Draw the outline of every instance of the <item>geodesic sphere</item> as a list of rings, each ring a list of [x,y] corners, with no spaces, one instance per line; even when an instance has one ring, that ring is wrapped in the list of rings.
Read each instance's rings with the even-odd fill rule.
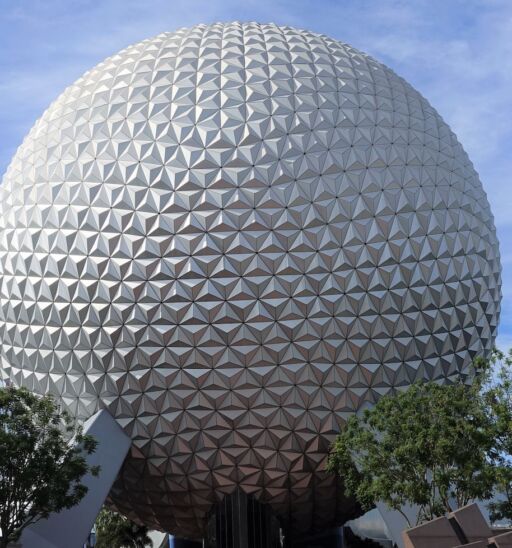
[[[210,505],[237,486],[272,506],[298,530],[337,523],[352,510],[323,468],[330,441],[351,413],[418,379],[451,379],[464,372],[474,356],[488,353],[495,339],[500,297],[500,263],[493,219],[479,178],[454,134],[422,96],[385,66],[344,44],[310,32],[272,25],[231,23],[192,27],[145,40],[104,61],[68,88],[42,116],[19,149],[4,178],[0,203],[0,336],[4,375],[38,393],[52,393],[79,419],[105,407],[134,441],[111,495],[112,502],[129,517],[180,535],[200,536]]]

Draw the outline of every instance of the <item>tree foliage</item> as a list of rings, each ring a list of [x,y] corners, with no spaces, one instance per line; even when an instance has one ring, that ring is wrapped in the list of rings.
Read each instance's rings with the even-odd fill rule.
[[[96,548],[142,548],[153,546],[152,542],[148,535],[148,527],[136,524],[123,516],[104,507],[96,519]]]
[[[492,357],[492,365],[496,364],[494,376],[489,376],[488,383],[483,393],[490,413],[495,423],[496,433],[496,449],[499,455],[499,461],[496,476],[496,490],[499,495],[489,506],[491,521],[505,520],[512,523],[512,415],[512,349],[507,356],[497,350]]]
[[[365,509],[371,509],[379,500],[398,512],[406,504],[419,506],[417,523],[432,519],[451,510],[451,500],[459,507],[475,499],[487,500],[492,496],[495,483],[498,457],[496,446],[496,422],[482,395],[482,384],[487,376],[485,364],[479,361],[480,373],[471,386],[461,382],[451,385],[439,385],[435,383],[417,383],[397,395],[381,398],[373,408],[364,411],[361,416],[352,416],[335,442],[329,459],[328,468],[343,477],[348,495],[356,497]]]
[[[83,435],[81,428],[76,427],[68,414],[60,411],[51,396],[39,397],[22,388],[0,387],[0,548],[5,547],[19,538],[23,529],[54,512],[58,512],[76,505],[86,494],[88,488],[80,482],[88,471],[97,476],[98,468],[89,466],[85,457],[95,451],[96,442],[91,436]],[[68,442],[73,436],[73,443]]]

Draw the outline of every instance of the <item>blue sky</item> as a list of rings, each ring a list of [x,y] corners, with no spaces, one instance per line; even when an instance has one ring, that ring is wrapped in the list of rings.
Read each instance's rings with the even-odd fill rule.
[[[0,173],[4,172],[10,159],[35,120],[58,94],[84,72],[105,58],[130,44],[159,33],[202,22],[249,20],[291,25],[323,33],[348,43],[372,55],[385,63],[410,82],[433,104],[457,134],[479,172],[493,209],[500,239],[503,270],[503,308],[498,344],[503,350],[512,347],[512,187],[509,181],[512,168],[512,0],[148,0],[0,0]]]

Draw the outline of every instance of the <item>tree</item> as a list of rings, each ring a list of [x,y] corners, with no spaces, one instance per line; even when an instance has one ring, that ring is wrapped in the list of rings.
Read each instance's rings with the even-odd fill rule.
[[[475,499],[488,500],[492,495],[495,482],[498,458],[495,446],[496,433],[495,422],[489,412],[481,393],[485,373],[470,386],[461,382],[451,385],[439,385],[435,383],[417,383],[397,395],[382,397],[373,408],[364,411],[360,417],[354,415],[348,421],[346,427],[336,439],[329,458],[328,469],[343,476],[348,495],[355,496],[364,509],[370,509],[379,501],[402,513],[411,527],[409,520],[401,510],[405,504],[418,505],[417,523],[429,520],[451,510],[451,499],[459,507]]]
[[[512,522],[512,468],[509,462],[505,461],[502,465],[498,467],[497,472],[496,491],[498,495],[496,499],[489,503],[488,507],[489,511],[489,516],[492,522],[505,520],[504,521]]]
[[[96,519],[96,548],[143,548],[154,545],[148,535],[148,527],[136,524],[123,516],[104,507]]]
[[[512,451],[512,349],[507,355],[496,350],[491,359],[494,366],[499,365],[494,377],[490,375],[484,394],[486,404],[495,424],[496,434],[496,449],[499,455],[499,465],[497,471],[496,491],[500,495],[494,501],[489,504],[490,516],[492,521],[506,520],[512,522],[512,463],[511,459]]]
[[[91,436],[83,435],[81,428],[76,427],[68,414],[60,411],[51,396],[38,397],[24,388],[0,387],[0,548],[5,548],[8,543],[17,541],[24,528],[54,513],[74,506],[83,498],[88,489],[80,481],[86,473],[98,474],[99,469],[88,465],[86,456],[94,452],[97,443]],[[73,443],[68,442],[73,436]]]

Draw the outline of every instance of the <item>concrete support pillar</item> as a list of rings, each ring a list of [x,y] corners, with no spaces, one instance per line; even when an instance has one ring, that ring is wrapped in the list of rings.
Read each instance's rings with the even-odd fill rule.
[[[99,476],[95,477],[88,475],[81,482],[89,488],[87,494],[77,506],[59,513],[50,515],[48,519],[42,520],[27,528],[23,533],[19,543],[24,548],[82,548],[90,532],[94,522],[108,494],[129,449],[132,441],[124,432],[110,414],[105,410],[101,410],[86,421],[84,425],[84,433],[92,435],[98,442],[97,450],[86,458],[91,466],[99,465],[101,469]]]

